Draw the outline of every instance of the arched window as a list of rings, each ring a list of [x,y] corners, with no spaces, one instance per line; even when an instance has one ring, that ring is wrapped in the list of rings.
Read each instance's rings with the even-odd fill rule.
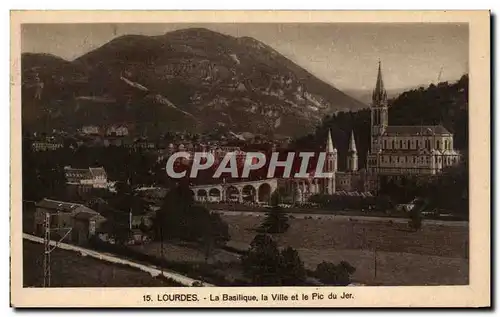
[[[387,140],[384,139],[384,149],[388,148],[387,147]]]
[[[436,142],[436,148],[439,149],[440,149],[440,142],[438,139]]]
[[[419,149],[419,140],[414,141],[417,143],[415,143],[416,145],[416,149]]]
[[[392,140],[392,149],[395,149],[396,145],[395,147],[395,140]]]

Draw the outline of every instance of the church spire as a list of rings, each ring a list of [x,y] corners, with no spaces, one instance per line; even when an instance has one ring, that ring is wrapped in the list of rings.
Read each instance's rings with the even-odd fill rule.
[[[352,172],[354,172],[358,170],[358,159],[356,146],[354,137],[354,133],[352,129],[349,145],[349,148],[347,158],[347,171]]]
[[[355,141],[354,134],[354,133],[352,129],[351,134],[349,145],[349,152],[357,152]]]
[[[336,151],[335,147],[334,149],[332,138],[331,135],[331,131],[329,128],[328,132],[327,143],[326,149],[326,153],[335,153]]]
[[[376,84],[375,88],[373,92],[372,97],[373,105],[376,106],[386,102],[387,98],[387,93],[384,87],[383,79],[382,77],[381,62],[379,59],[378,68],[378,72]]]

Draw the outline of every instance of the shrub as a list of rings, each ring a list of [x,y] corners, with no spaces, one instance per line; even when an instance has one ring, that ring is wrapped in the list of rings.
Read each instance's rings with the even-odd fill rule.
[[[355,272],[355,268],[347,262],[343,261],[337,265],[333,263],[329,262],[323,262],[317,265],[314,275],[318,279],[325,284],[330,285],[341,286],[345,286],[351,283],[351,275]]]
[[[306,278],[306,271],[303,262],[302,262],[298,253],[296,250],[290,247],[286,247],[281,253],[281,284],[287,286],[294,286],[301,285],[305,282]]]

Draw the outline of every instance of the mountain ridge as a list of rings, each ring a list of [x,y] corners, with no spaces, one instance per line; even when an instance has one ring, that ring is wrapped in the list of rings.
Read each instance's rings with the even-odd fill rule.
[[[156,36],[136,35],[119,36],[71,61],[49,57],[45,54],[22,53],[23,91],[23,123],[28,128],[77,128],[87,124],[105,125],[117,122],[134,122],[138,132],[153,132],[191,130],[199,132],[228,129],[239,132],[280,134],[294,136],[309,132],[321,121],[324,115],[346,109],[354,110],[366,107],[364,103],[357,101],[340,90],[321,80],[268,45],[250,37],[234,37],[204,29],[195,28],[178,30]],[[43,87],[41,95],[35,94],[41,82]]]

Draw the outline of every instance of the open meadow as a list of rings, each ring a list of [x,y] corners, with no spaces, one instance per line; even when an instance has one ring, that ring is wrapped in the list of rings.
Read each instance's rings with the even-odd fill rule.
[[[347,261],[357,268],[353,278],[358,282],[373,285],[435,285],[468,284],[469,265],[468,260],[468,226],[439,226],[426,224],[417,232],[409,231],[406,224],[385,222],[341,221],[326,219],[290,219],[290,229],[285,233],[272,235],[280,247],[290,246],[298,250],[306,266],[313,270],[317,264],[323,261],[338,262],[342,260]],[[247,215],[223,215],[222,218],[229,224],[231,239],[228,245],[238,248],[245,248],[257,233],[255,230],[264,218]]]
[[[105,262],[89,257],[83,257],[77,252],[56,249],[51,254],[51,287],[167,287],[180,286],[175,283],[159,277],[153,277],[149,274],[123,265],[113,264]],[[43,287],[43,254],[44,248],[42,244],[37,243],[26,240],[23,240],[23,287]]]
[[[370,285],[461,285],[468,284],[468,226],[424,224],[418,232],[409,231],[406,223],[394,223],[387,221],[342,221],[322,218],[324,219],[290,219],[290,228],[286,233],[272,235],[280,247],[290,246],[298,250],[302,260],[308,269],[313,270],[323,261],[338,263],[346,260],[357,269],[352,278],[355,282]],[[174,263],[190,263],[194,265],[205,265],[205,254],[203,249],[186,243],[174,242],[164,242],[162,253],[159,241],[130,247],[142,253],[158,257],[162,254],[165,259]],[[246,250],[257,233],[256,229],[263,219],[264,214],[249,214],[229,215],[220,215],[228,223],[231,239],[227,244],[231,249]],[[229,280],[242,279],[239,255],[227,250],[215,249],[207,262],[212,268],[214,274],[219,274]]]

